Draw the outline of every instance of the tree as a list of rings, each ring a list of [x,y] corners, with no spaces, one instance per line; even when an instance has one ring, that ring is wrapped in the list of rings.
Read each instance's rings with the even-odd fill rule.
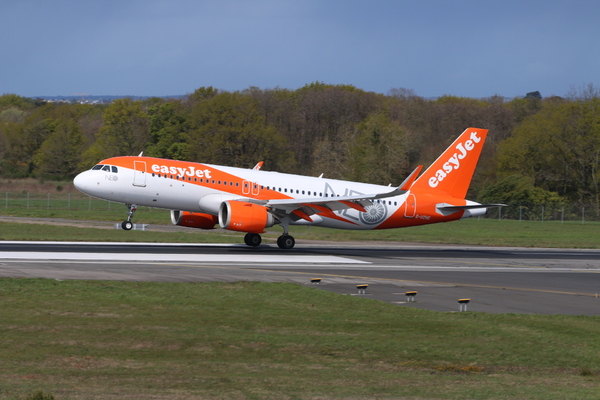
[[[542,110],[524,120],[515,130],[514,135],[499,145],[498,170],[501,177],[518,174],[532,178],[535,186],[540,187],[579,202],[593,201],[598,212],[600,207],[600,98],[586,101],[564,102],[556,102],[545,104]]]
[[[4,109],[14,107],[23,110],[33,109],[35,105],[35,101],[31,99],[19,96],[15,94],[5,94],[0,97],[0,111]]]
[[[204,100],[208,100],[216,96],[220,92],[211,86],[207,87],[201,87],[197,89],[191,94],[187,96],[186,103],[193,106],[193,105]]]
[[[150,141],[146,154],[150,156],[184,160],[188,153],[188,143],[187,132],[190,128],[190,124],[189,117],[182,106],[180,101],[172,101],[168,102],[162,102],[148,108]]]
[[[278,169],[285,164],[294,164],[293,154],[286,150],[286,142],[284,137],[280,135],[274,127],[267,124],[258,109],[256,102],[251,98],[238,93],[225,92],[196,104],[192,112],[192,118],[193,126],[188,136],[188,152],[187,159],[194,161],[251,168],[259,161],[264,161],[268,169]]]
[[[489,184],[480,190],[477,198],[479,202],[484,204],[497,203],[507,204],[509,206],[502,213],[505,217],[517,219],[522,217],[533,220],[541,218],[541,207],[544,206],[550,209],[555,209],[562,206],[566,203],[566,198],[560,196],[556,193],[534,186],[534,179],[521,175],[511,175],[494,184]]]
[[[42,144],[34,157],[34,162],[36,166],[36,170],[43,175],[62,178],[63,177],[74,177],[79,171],[78,169],[82,152],[84,145],[84,139],[81,133],[81,130],[75,121],[71,120],[57,124],[54,130]]]
[[[371,115],[357,126],[354,142],[350,146],[350,154],[348,162],[349,179],[373,183],[399,185],[408,173],[408,161],[406,150],[405,131],[396,123],[390,120],[386,113],[380,112]]]
[[[142,108],[141,103],[126,98],[116,100],[108,106],[104,114],[104,124],[100,129],[97,135],[97,140],[83,155],[81,168],[91,167],[101,159],[121,155],[136,155],[145,149],[149,139],[149,128],[148,117]]]
[[[37,151],[41,145],[53,131],[57,124],[57,120],[50,118],[41,119],[38,115],[32,115],[20,124],[9,124],[4,135],[4,139],[6,146],[2,165],[3,173],[15,177],[26,177],[32,174],[34,167],[33,156]]]
[[[314,174],[324,173],[329,176],[340,174],[336,166],[342,164],[344,160],[334,160],[329,164],[331,168],[321,163],[313,165],[314,155],[319,154],[323,148],[333,148],[338,143],[343,143],[348,141],[347,135],[353,131],[355,127],[383,104],[383,97],[374,93],[365,92],[349,85],[327,85],[317,82],[296,90],[295,95],[295,115],[294,124],[290,130],[284,133],[290,143],[295,144],[293,149],[302,168],[305,173]],[[340,155],[340,152],[333,152],[331,156]]]

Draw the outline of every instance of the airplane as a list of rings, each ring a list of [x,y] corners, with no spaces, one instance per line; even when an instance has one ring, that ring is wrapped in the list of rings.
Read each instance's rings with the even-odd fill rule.
[[[74,184],[78,190],[93,197],[126,204],[128,209],[127,219],[121,223],[124,230],[133,229],[132,218],[138,205],[170,210],[173,225],[213,230],[218,223],[224,229],[246,233],[244,241],[247,246],[260,246],[266,228],[279,225],[284,229],[277,241],[278,248],[291,250],[295,245],[295,238],[288,233],[291,225],[317,226],[342,229],[359,230],[390,229],[453,221],[465,218],[484,215],[489,207],[498,207],[504,204],[481,204],[465,198],[488,132],[486,129],[467,128],[424,173],[419,176],[423,166],[419,165],[399,186],[395,187],[316,177],[303,176],[262,170],[263,161],[250,169],[157,158],[138,156],[122,156],[105,159],[89,170],[80,173],[74,179]]]

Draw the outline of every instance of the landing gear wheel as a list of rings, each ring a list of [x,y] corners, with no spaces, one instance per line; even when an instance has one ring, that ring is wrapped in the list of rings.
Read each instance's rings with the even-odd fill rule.
[[[247,233],[244,238],[245,244],[252,247],[256,247],[260,245],[262,240],[261,236],[259,234],[255,233]]]
[[[135,204],[127,204],[128,211],[127,214],[128,215],[127,220],[123,221],[121,225],[122,229],[128,231],[132,229],[133,228],[133,224],[131,221],[135,211],[136,211],[137,207]]]
[[[281,235],[277,240],[277,244],[279,248],[284,249],[292,249],[295,245],[295,240],[292,236],[288,235]]]

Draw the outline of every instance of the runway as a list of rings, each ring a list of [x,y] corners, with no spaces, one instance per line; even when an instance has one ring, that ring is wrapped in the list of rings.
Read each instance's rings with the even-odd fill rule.
[[[600,311],[600,250],[544,249],[378,244],[299,244],[292,251],[282,251],[272,244],[251,248],[243,245],[118,243],[14,242],[2,241],[0,245],[0,277],[25,277],[30,278],[192,282],[252,280],[271,282],[289,282],[338,293],[383,301],[403,307],[413,307],[437,311],[455,312],[459,310],[458,299],[469,298],[468,312],[597,315]],[[415,302],[407,302],[406,291],[416,291]],[[366,293],[358,295],[357,284],[368,284]],[[310,282],[311,278],[321,278],[321,283],[317,285]]]

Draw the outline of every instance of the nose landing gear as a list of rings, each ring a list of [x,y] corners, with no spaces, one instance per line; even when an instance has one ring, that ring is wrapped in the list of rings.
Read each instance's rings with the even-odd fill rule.
[[[127,220],[126,220],[122,222],[121,226],[123,230],[130,230],[133,228],[133,224],[131,220],[135,211],[136,211],[137,207],[135,204],[127,204],[128,211],[127,214],[128,215]]]

